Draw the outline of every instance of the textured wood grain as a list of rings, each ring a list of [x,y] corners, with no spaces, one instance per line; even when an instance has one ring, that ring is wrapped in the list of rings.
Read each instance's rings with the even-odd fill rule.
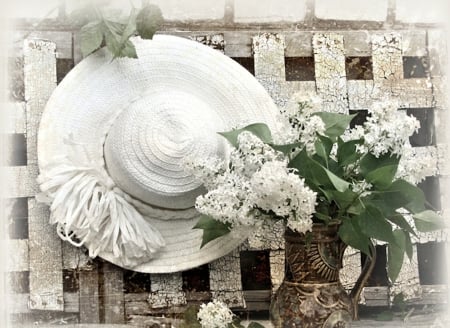
[[[125,323],[125,312],[123,288],[124,286],[122,269],[105,261],[102,266],[103,280],[103,295],[104,317],[104,322],[107,324],[115,323],[116,324]]]
[[[313,37],[313,44],[315,68],[316,87],[319,95],[322,99],[323,107],[324,111],[339,113],[348,113],[348,103],[347,86],[345,65],[344,44],[344,40],[342,35],[334,33],[328,33],[326,34],[315,34]]]
[[[181,273],[173,273],[171,274],[151,274],[151,292],[148,298],[148,301],[151,307],[156,309],[161,308],[169,308],[174,306],[185,305],[186,303],[186,297],[184,291],[182,290],[183,282]]]
[[[222,301],[230,307],[245,307],[245,301],[243,296],[242,287],[240,265],[239,249],[236,249],[229,254],[212,262],[209,264],[210,276],[210,289],[213,299],[217,299]]]
[[[29,240],[30,298],[30,309],[63,311],[64,307],[63,294],[61,240],[57,237],[55,229],[48,222],[49,214],[47,206],[37,203],[34,198],[30,198],[28,202],[29,220],[28,218]],[[41,40],[24,40],[24,71],[25,99],[27,103],[27,170],[35,178],[37,171],[37,136],[40,119],[45,105],[56,85],[56,58],[55,53],[56,47],[55,43]],[[23,180],[24,184],[36,184],[35,180]],[[23,197],[32,195],[19,195]]]
[[[55,49],[57,58],[62,58],[67,59],[72,58],[72,32],[68,31],[39,31],[41,30],[27,31],[15,30],[14,32],[12,45],[9,49],[9,57],[21,57],[24,53],[23,49],[23,45],[24,39],[33,40],[41,39],[42,40],[49,40],[56,44],[56,49]]]
[[[98,271],[97,267],[94,267],[90,270],[81,270],[79,273],[79,309],[80,323],[100,323],[100,315],[99,292],[99,278]]]

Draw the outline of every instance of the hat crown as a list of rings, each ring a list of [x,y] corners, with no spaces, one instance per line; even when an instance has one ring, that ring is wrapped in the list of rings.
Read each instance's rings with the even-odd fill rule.
[[[198,97],[194,94],[168,88],[164,90],[151,90],[129,104],[116,119],[110,129],[105,141],[104,150],[104,155],[107,171],[117,185],[128,194],[137,199],[153,206],[170,209],[182,209],[193,207],[197,196],[204,192],[202,185],[191,174],[186,172],[183,166],[183,161],[188,157],[215,157],[224,158],[229,150],[226,141],[216,133],[227,128],[221,119]]]

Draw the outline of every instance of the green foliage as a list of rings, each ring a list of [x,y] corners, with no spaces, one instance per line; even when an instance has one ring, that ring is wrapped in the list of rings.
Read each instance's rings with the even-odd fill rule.
[[[203,229],[203,234],[201,248],[209,242],[217,238],[227,234],[230,232],[230,226],[214,219],[206,215],[202,215],[197,223],[193,228],[196,229]]]
[[[164,22],[161,10],[158,6],[152,4],[148,4],[140,11],[136,18],[136,29],[139,35],[144,39],[152,39],[153,36],[163,23]]]
[[[341,224],[338,233],[343,242],[370,256],[370,249],[376,239],[387,243],[388,253],[387,267],[389,276],[392,282],[397,278],[403,263],[405,252],[411,260],[413,253],[411,236],[417,236],[416,231],[426,232],[447,227],[446,222],[439,215],[425,208],[426,199],[422,191],[416,186],[402,179],[396,178],[400,157],[388,152],[377,157],[370,153],[358,153],[358,145],[364,144],[364,138],[344,141],[342,136],[354,116],[348,115],[320,112],[315,114],[325,122],[325,135],[317,135],[314,155],[307,151],[300,142],[288,145],[273,145],[271,132],[266,124],[253,124],[238,130],[221,133],[233,146],[237,146],[238,135],[243,131],[251,131],[264,142],[286,155],[289,160],[289,167],[304,180],[306,185],[317,193],[317,204],[315,208],[314,219],[319,222],[329,223],[333,220],[338,220]],[[228,233],[230,227],[217,227],[209,220],[206,225],[204,243],[218,237],[222,231]],[[414,225],[408,221],[405,215],[412,216]],[[364,183],[364,188],[359,191],[356,186]]]
[[[133,44],[130,40],[131,36],[137,35],[150,40],[163,23],[163,17],[160,9],[154,5],[147,5],[140,9],[133,8],[127,17],[122,17],[114,12],[110,12],[94,4],[90,4],[82,10],[73,13],[72,18],[73,21],[82,22],[83,25],[80,32],[81,38],[81,49],[82,53],[85,57],[104,46],[112,53],[113,58],[124,57],[137,58],[136,50]]]
[[[269,144],[272,143],[272,137],[271,132],[269,128],[266,124],[262,123],[256,123],[247,126],[241,129],[238,129],[227,132],[219,132],[219,134],[226,138],[232,146],[237,147],[238,145],[238,135],[244,131],[247,131],[252,133],[259,138],[264,142]]]
[[[334,141],[340,136],[342,135],[349,125],[351,121],[357,114],[351,115],[347,115],[334,113],[324,112],[319,112],[312,114],[319,116],[325,124],[325,135]]]

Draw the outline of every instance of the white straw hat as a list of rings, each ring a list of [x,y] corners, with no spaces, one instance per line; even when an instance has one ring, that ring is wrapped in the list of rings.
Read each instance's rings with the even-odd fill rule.
[[[247,237],[248,231],[234,231],[201,247],[202,230],[193,229],[199,215],[193,207],[196,197],[205,191],[191,175],[184,173],[182,162],[186,156],[226,156],[229,150],[227,142],[216,133],[255,122],[264,122],[274,129],[277,109],[270,97],[256,79],[236,62],[217,51],[193,41],[177,37],[158,35],[152,40],[133,39],[139,59],[124,58],[112,60],[111,55],[103,49],[86,58],[71,71],[55,90],[46,106],[40,125],[38,143],[40,175],[38,179],[42,192],[40,199],[50,205],[52,223],[56,223],[59,236],[77,246],[84,245],[88,248],[91,256],[99,256],[120,266],[142,272],[159,273],[182,271],[207,263],[229,253]]]

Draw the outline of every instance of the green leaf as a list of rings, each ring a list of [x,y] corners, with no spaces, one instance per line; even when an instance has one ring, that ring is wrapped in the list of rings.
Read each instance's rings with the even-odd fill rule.
[[[370,205],[366,205],[365,210],[357,217],[360,228],[363,233],[368,237],[392,243],[396,241],[393,235],[392,228],[391,224],[385,220],[384,215],[375,207],[369,204]]]
[[[411,234],[415,236],[417,236],[415,231],[404,217],[402,214],[396,213],[398,214],[396,214],[392,216],[388,216],[387,219],[396,225],[400,228]]]
[[[369,247],[370,241],[362,232],[358,224],[357,219],[352,218],[352,219],[348,218],[348,219],[343,220],[343,222],[339,229],[338,233],[343,242],[352,247],[357,249],[370,256],[370,251]]]
[[[300,176],[304,177],[308,184],[313,190],[317,190],[319,186],[330,187],[334,187],[337,191],[343,192],[348,189],[350,184],[346,181],[342,179],[329,170],[313,159],[309,157],[309,156],[304,148],[289,164],[289,167],[296,168],[299,172]]]
[[[247,126],[243,128],[226,132],[219,132],[219,134],[226,138],[233,146],[237,148],[238,144],[238,135],[244,131],[248,131],[252,133],[264,142],[270,144],[272,141],[271,131],[267,125],[263,123],[256,123]]]
[[[335,113],[323,112],[319,112],[312,114],[318,116],[322,119],[325,124],[325,130],[326,128],[325,135],[327,136],[332,140],[336,140],[337,137],[341,136],[349,125],[351,121],[356,115],[339,114]]]
[[[413,245],[411,239],[410,233],[407,233],[409,232],[403,230],[403,231],[405,238],[405,251],[410,261],[412,260],[413,254]]]
[[[417,230],[421,232],[428,232],[436,230],[448,228],[449,224],[439,215],[435,212],[430,210],[426,210],[419,213],[413,214],[413,216]]]
[[[394,181],[390,187],[385,190],[389,193],[386,198],[387,204],[394,207],[399,208],[403,207],[414,213],[421,212],[425,210],[425,205],[426,199],[424,194],[422,190],[416,186],[402,179],[399,179]]]
[[[164,21],[162,13],[159,7],[152,4],[148,4],[140,10],[141,11],[137,14],[136,21],[136,28],[139,35],[144,39],[152,39],[154,34],[160,29]]]
[[[401,230],[394,230],[393,233],[395,239],[395,243],[388,243],[388,257],[387,261],[388,267],[388,275],[391,281],[395,282],[400,272],[403,262],[405,250],[405,233]]]
[[[93,21],[83,26],[80,31],[80,35],[81,39],[80,46],[83,57],[85,57],[100,48],[103,40],[103,29],[101,21]]]
[[[106,46],[111,53],[112,53],[114,58],[121,57],[128,57],[137,58],[137,56],[135,48],[131,41],[124,37],[124,33],[127,34],[128,32],[124,30],[128,27],[126,25],[113,21],[104,19],[103,22],[105,40]]]
[[[339,191],[341,192],[345,192],[349,187],[350,184],[346,181],[340,178],[330,171],[325,168],[323,168],[325,172],[335,188]]]
[[[347,209],[357,200],[358,196],[359,195],[349,189],[347,189],[343,192],[342,192],[335,190],[323,190],[324,195],[325,195],[330,202],[333,201],[336,203],[341,210]]]
[[[370,183],[379,188],[384,189],[389,187],[392,183],[394,178],[397,171],[398,164],[400,159],[396,156],[392,156],[389,154],[382,155],[378,158],[368,152],[361,160],[360,165],[360,172],[364,177],[366,181]]]
[[[356,162],[361,156],[361,154],[357,153],[356,150],[356,145],[361,144],[363,140],[351,140],[347,142],[340,143],[337,152],[337,159],[340,166],[343,167]]]
[[[231,231],[229,225],[218,221],[206,215],[201,215],[199,220],[193,229],[203,229],[203,236],[202,241],[201,248],[211,241],[227,234]]]
[[[325,163],[327,168],[328,168],[328,162],[331,150],[332,150],[333,144],[332,140],[328,137],[322,136],[319,135],[318,138],[315,143],[315,148],[317,155],[323,159]]]

